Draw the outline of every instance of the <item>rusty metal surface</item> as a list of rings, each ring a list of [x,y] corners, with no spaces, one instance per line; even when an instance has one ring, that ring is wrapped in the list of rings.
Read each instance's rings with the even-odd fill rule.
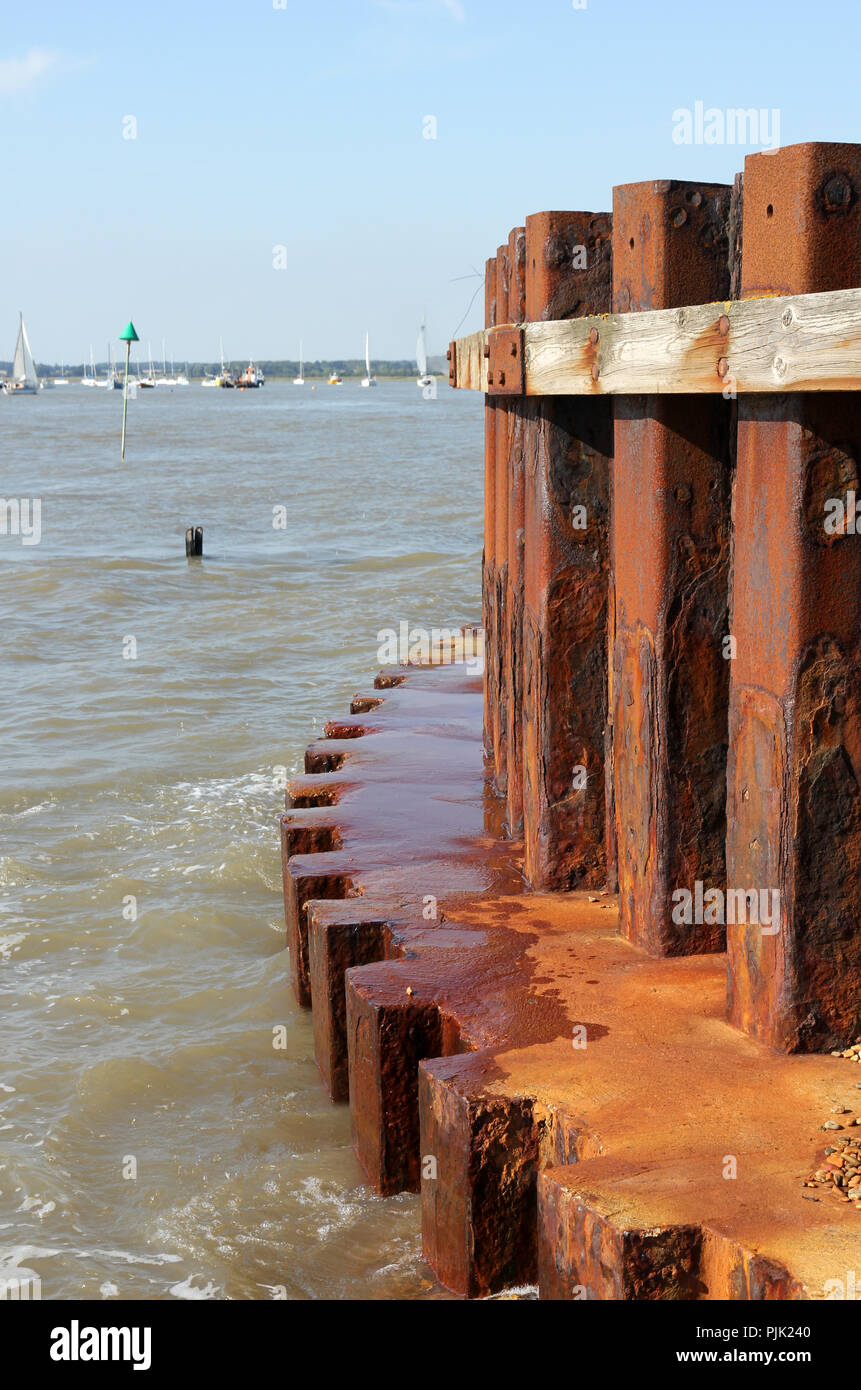
[[[534,1279],[537,1248],[543,1297],[584,1284],[590,1297],[669,1297],[685,1291],[713,1298],[810,1297],[835,1270],[849,1269],[857,1243],[857,1214],[850,1204],[801,1202],[798,1182],[824,1138],[817,1128],[837,1097],[852,1097],[855,1068],[841,1058],[784,1056],[724,1025],[725,960],[719,955],[656,960],[619,939],[615,904],[606,894],[525,894],[516,846],[500,838],[500,806],[481,763],[481,683],[462,668],[389,668],[352,703],[363,713],[326,725],[341,732],[312,746],[308,763],[322,768],[321,747],[329,743],[340,768],[289,779],[290,835],[326,900],[307,903],[315,1038],[330,1085],[348,1077],[356,1151],[378,1191],[421,1186],[424,1251],[442,1279],[460,1294],[481,1294]],[[680,1226],[721,1232],[721,1241],[704,1240],[699,1263],[690,1263]],[[725,1181],[715,1154],[744,1153],[737,1181]],[[708,1076],[709,1105],[691,1105],[691,1076]],[[357,896],[330,900],[348,870]],[[572,1023],[585,1028],[589,1045],[572,1051]],[[423,914],[427,894],[438,895],[436,917]],[[423,1172],[426,1157],[436,1159],[436,1173]]]
[[[449,385],[453,388],[457,388],[457,353],[456,342],[451,341],[446,353],[446,359],[448,363],[448,373]]]
[[[516,227],[510,232],[508,243],[509,267],[509,288],[508,309],[510,321],[514,323],[523,323],[526,318],[526,232],[525,227]]]
[[[484,285],[485,305],[484,326],[487,328],[495,326],[497,322],[496,305],[496,258],[488,258],[485,264],[485,280]]]
[[[512,402],[502,399],[494,405],[496,414],[494,428],[495,456],[495,572],[494,595],[495,629],[486,664],[487,679],[492,682],[494,778],[497,791],[504,797],[507,793],[509,731],[508,726],[509,705],[506,696],[506,684],[510,661],[509,549],[509,509],[511,497],[509,467]]]
[[[661,180],[614,187],[613,226],[613,311],[623,313],[636,310],[667,309],[729,298],[728,230],[731,190],[730,186]]]
[[[510,322],[509,308],[510,263],[508,242],[498,247],[495,259],[496,283],[496,310],[495,325],[500,326]]]
[[[523,816],[523,772],[522,749],[524,566],[525,469],[524,460],[524,418],[514,402],[508,413],[509,435],[508,477],[509,483],[508,532],[508,628],[505,667],[506,726],[508,733],[507,817],[506,822],[510,836],[516,839],[522,834]]]
[[[567,889],[578,886],[603,887],[606,875],[604,759],[607,691],[607,596],[611,415],[608,402],[531,397],[513,407],[523,413],[527,463],[525,479],[524,614],[523,660],[524,872],[533,887]]]
[[[528,321],[563,319],[610,312],[611,218],[609,214],[571,211],[547,211],[530,215],[526,220],[525,249],[525,316]]]
[[[742,275],[742,298],[779,294],[798,294],[839,289],[861,285],[861,145],[834,143],[810,143],[782,148],[774,153],[750,155],[745,161],[744,248]]]
[[[518,401],[513,408],[523,421],[524,473],[523,748],[523,803],[524,873],[533,887],[567,889],[578,886],[602,887],[606,879],[605,736],[607,717],[607,611],[611,412],[609,402],[536,397]],[[609,215],[584,212],[548,212],[526,218],[526,308],[529,319],[607,311],[611,299]],[[578,265],[574,247],[587,247],[586,265]]]
[[[857,895],[861,856],[861,536],[825,528],[828,500],[860,495],[861,405],[856,397],[832,394],[753,397],[740,401],[734,541],[733,631],[742,639],[732,669],[727,855],[729,876],[735,886],[780,892],[779,930],[748,922],[729,931],[728,1005],[731,1022],[782,1049],[812,1051],[848,1046],[861,1033],[861,912]],[[861,146],[823,144],[799,146],[748,158],[745,165],[743,292],[814,292],[857,284],[861,275],[861,226],[857,195],[861,185]]]
[[[492,330],[489,335],[488,380],[488,395],[522,396],[525,391],[523,330],[519,328],[499,327]]]
[[[495,683],[490,679],[489,670],[497,644],[496,603],[496,418],[497,405],[486,400],[485,407],[484,462],[484,544],[482,574],[482,609],[485,640],[484,717],[483,723],[485,752],[492,759],[495,710]]]
[[[781,918],[776,935],[753,923],[734,927],[729,933],[729,1018],[737,1025],[786,1050],[818,1050],[849,1046],[861,1032],[861,913],[857,894],[861,857],[861,535],[825,533],[825,500],[860,491],[857,460],[861,457],[861,406],[836,395],[775,400],[755,399],[740,406],[733,629],[748,634],[733,669],[728,807],[728,875],[734,886],[780,892]]]
[[[489,677],[489,665],[496,648],[496,576],[495,572],[496,534],[495,502],[496,494],[496,456],[495,433],[496,407],[485,397],[484,481],[484,542],[482,572],[482,610],[485,639],[486,664],[484,686],[484,748],[487,755],[493,759],[495,706],[495,684]],[[485,328],[494,327],[496,320],[496,258],[486,260],[485,273]]]
[[[612,677],[613,775],[622,932],[657,955],[699,953],[723,949],[725,935],[721,922],[680,923],[673,920],[674,891],[694,892],[697,881],[720,889],[725,875],[725,794],[729,669],[721,642],[728,629],[731,482],[730,403],[715,398],[639,396],[616,400],[613,487],[613,538],[614,640]],[[664,181],[625,186],[614,191],[613,275],[615,307],[620,312],[706,301],[726,292],[729,188]]]

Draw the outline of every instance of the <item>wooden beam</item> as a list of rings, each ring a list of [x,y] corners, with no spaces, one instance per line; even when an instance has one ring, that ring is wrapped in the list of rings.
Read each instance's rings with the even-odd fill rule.
[[[644,393],[734,393],[861,390],[861,288],[813,294],[744,300],[671,309],[524,324],[526,395],[626,395]],[[488,391],[486,347],[491,329],[457,340],[457,387]]]

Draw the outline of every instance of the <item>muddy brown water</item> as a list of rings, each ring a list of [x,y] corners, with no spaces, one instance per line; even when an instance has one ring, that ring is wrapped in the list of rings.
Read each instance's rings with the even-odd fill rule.
[[[127,460],[119,459],[121,395],[72,385],[32,398],[0,399],[0,491],[5,499],[41,499],[41,540],[1,534],[3,648],[0,783],[0,977],[3,1043],[0,1059],[0,1278],[39,1279],[42,1298],[435,1298],[444,1296],[421,1259],[419,1202],[412,1194],[381,1200],[367,1187],[350,1147],[348,1111],[329,1104],[314,1063],[310,1017],[296,1007],[288,990],[277,829],[285,775],[301,770],[304,747],[375,674],[379,630],[400,624],[446,626],[477,618],[480,606],[482,397],[440,386],[438,399],[426,401],[412,381],[312,389],[271,382],[256,394],[161,388],[130,401]],[[205,559],[185,561],[184,529],[204,526]],[[286,1048],[273,1049],[273,1029],[284,1025]]]

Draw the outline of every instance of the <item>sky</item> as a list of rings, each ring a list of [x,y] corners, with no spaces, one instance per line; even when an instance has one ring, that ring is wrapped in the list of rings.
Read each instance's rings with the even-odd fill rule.
[[[861,40],[861,8],[838,0],[726,0],[706,6],[692,0],[331,0],[96,0],[15,5],[5,0],[0,28],[0,133],[3,215],[0,230],[0,358],[12,357],[20,308],[38,361],[80,362],[92,344],[100,361],[131,316],[144,343],[181,361],[217,360],[221,337],[227,358],[296,358],[301,338],[306,360],[360,357],[368,331],[373,358],[411,358],[418,325],[426,315],[431,353],[482,324],[483,303],[477,271],[526,214],[549,208],[610,209],[613,185],[658,177],[727,181],[765,141],[679,144],[680,110],[750,108],[779,116],[779,145],[812,140],[861,141],[861,111],[854,71]]]

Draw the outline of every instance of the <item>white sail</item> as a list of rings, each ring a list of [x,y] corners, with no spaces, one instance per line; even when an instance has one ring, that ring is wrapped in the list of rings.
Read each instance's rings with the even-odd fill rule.
[[[12,372],[13,382],[20,383],[29,389],[38,389],[38,378],[22,314],[19,312],[19,332],[14,355]]]
[[[422,379],[427,376],[427,355],[425,337],[425,325],[421,324],[419,331],[416,352],[416,357],[419,375]]]

